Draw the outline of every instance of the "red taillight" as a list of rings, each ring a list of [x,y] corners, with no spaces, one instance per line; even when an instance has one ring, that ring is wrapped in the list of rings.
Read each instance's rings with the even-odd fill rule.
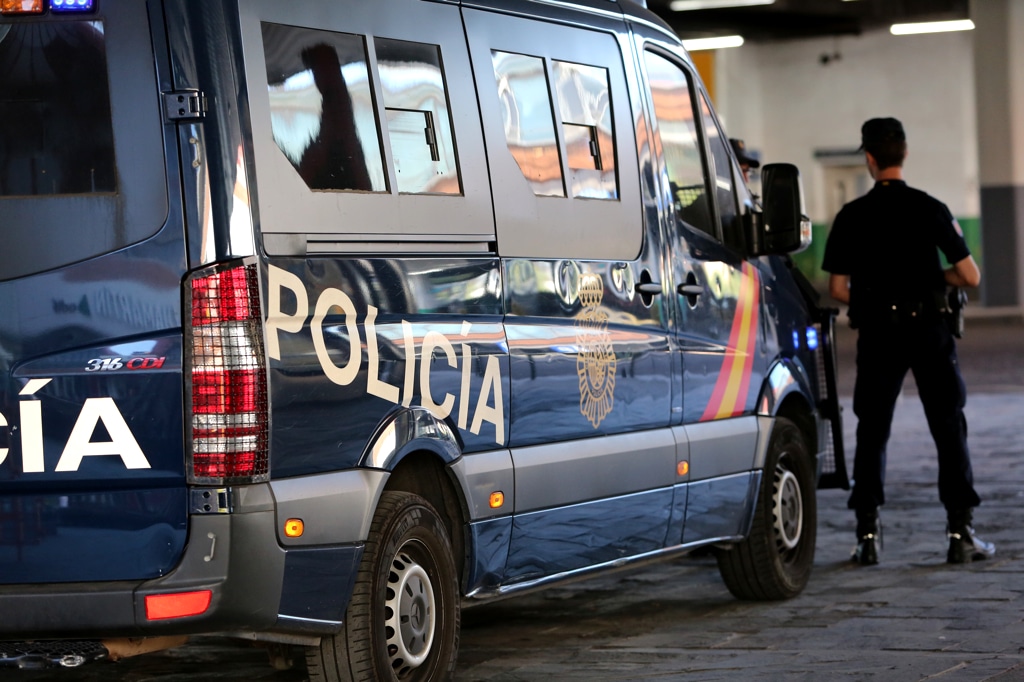
[[[253,482],[267,480],[269,476],[267,437],[268,406],[256,265],[245,265],[196,277],[191,282],[191,377],[192,455],[191,480],[198,483]]]

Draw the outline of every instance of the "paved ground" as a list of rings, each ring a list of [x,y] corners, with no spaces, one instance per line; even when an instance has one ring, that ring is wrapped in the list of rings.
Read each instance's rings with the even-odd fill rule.
[[[996,560],[963,566],[945,565],[944,513],[937,500],[935,454],[911,380],[897,409],[890,452],[881,565],[863,568],[848,563],[854,526],[842,491],[822,491],[819,496],[818,552],[809,587],[794,600],[772,603],[738,602],[727,593],[711,557],[694,557],[636,568],[465,611],[458,680],[498,682],[672,680],[868,680],[880,682],[914,680],[1010,682],[1024,680],[1024,394],[1024,324],[971,320],[960,353],[970,393],[967,409],[977,488],[985,500],[974,516],[980,534],[998,545]],[[263,654],[213,638],[167,653],[60,674],[0,672],[0,680],[15,682],[128,680],[132,681],[261,680],[296,682],[305,678],[300,671],[272,672]],[[852,335],[840,324],[841,394],[849,396],[852,385]],[[847,399],[846,443],[852,454],[854,424]]]

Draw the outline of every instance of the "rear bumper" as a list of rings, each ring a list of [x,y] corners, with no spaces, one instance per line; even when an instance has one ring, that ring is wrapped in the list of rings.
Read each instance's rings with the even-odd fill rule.
[[[0,585],[0,639],[109,638],[271,629],[277,621],[285,568],[285,550],[277,543],[274,510],[270,507],[239,513],[191,516],[190,537],[181,561],[173,571],[160,578],[139,582],[127,582]],[[144,598],[148,595],[210,590],[210,606],[199,615],[161,620],[148,620]]]

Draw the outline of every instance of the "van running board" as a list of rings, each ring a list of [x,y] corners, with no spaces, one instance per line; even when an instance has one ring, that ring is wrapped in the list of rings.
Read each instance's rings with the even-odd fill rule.
[[[73,668],[89,663],[108,658],[108,649],[98,641],[72,641],[0,642],[0,668],[17,668],[27,670],[50,668]]]

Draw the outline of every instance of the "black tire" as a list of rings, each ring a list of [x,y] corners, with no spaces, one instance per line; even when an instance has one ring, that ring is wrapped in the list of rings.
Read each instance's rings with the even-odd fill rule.
[[[458,581],[450,539],[440,516],[424,498],[407,492],[384,491],[373,520],[342,631],[336,635],[323,638],[321,645],[307,651],[307,668],[311,682],[421,682],[450,679],[454,671],[459,642],[460,612]]]
[[[750,535],[732,548],[716,550],[716,555],[720,572],[727,587],[736,598],[750,600],[779,600],[794,597],[802,591],[809,579],[814,559],[816,540],[816,493],[815,469],[800,430],[789,419],[777,418],[772,432]]]

